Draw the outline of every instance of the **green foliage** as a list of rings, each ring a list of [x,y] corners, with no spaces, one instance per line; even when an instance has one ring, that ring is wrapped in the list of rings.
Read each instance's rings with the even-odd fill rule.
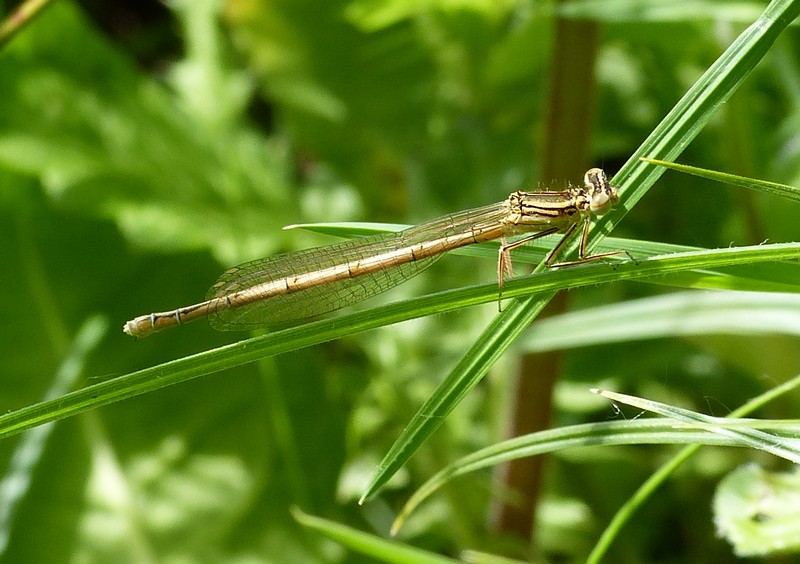
[[[797,485],[798,475],[796,471],[788,473],[768,472],[753,465],[739,468],[726,477],[721,483],[714,500],[717,527],[721,535],[733,544],[737,554],[744,557],[767,555],[777,553],[792,553],[797,551],[800,525],[796,512],[791,510],[797,502]]]
[[[184,55],[148,68],[74,3],[61,0],[23,28],[0,51],[0,195],[2,395],[0,399],[0,559],[8,562],[159,561],[351,562],[372,557],[396,562],[446,561],[469,549],[498,555],[581,560],[609,549],[609,561],[727,561],[735,553],[769,553],[779,542],[759,542],[751,520],[748,541],[730,547],[715,539],[714,523],[733,540],[738,507],[758,504],[743,494],[732,512],[723,506],[732,488],[747,493],[765,477],[737,470],[755,451],[728,447],[743,444],[777,456],[759,458],[767,466],[780,457],[767,442],[709,438],[708,425],[732,430],[735,436],[792,432],[797,395],[779,385],[798,374],[797,190],[800,162],[796,151],[799,98],[796,32],[782,18],[741,33],[764,10],[760,3],[626,1],[549,3],[508,0],[175,1],[164,16],[178,32]],[[412,222],[495,201],[537,183],[546,128],[548,84],[556,14],[602,22],[591,157],[608,169],[627,160],[616,177],[624,204],[598,222],[590,240],[599,249],[626,249],[637,259],[523,275],[505,282],[503,312],[497,315],[496,246],[467,250],[480,258],[448,258],[410,283],[349,313],[249,338],[194,324],[136,342],[120,332],[125,319],[199,301],[220,271],[237,262],[331,240],[283,225],[305,221],[367,220]],[[451,478],[499,461],[551,451],[534,547],[486,530],[487,505],[510,492],[492,492],[488,475]],[[554,431],[502,443],[515,356],[567,348],[554,406]],[[602,422],[615,414],[587,390],[597,386],[660,401],[703,428],[675,430],[660,420]],[[781,184],[743,183],[756,192],[670,171],[639,161],[640,156],[674,160]],[[746,430],[699,414],[721,415],[777,389]],[[576,312],[527,327],[554,292],[571,288]],[[431,492],[429,479],[442,488],[408,518],[398,542],[383,539],[405,502]],[[634,445],[710,444],[664,470],[670,447]],[[541,260],[549,242],[514,254],[516,271]],[[626,507],[637,516],[628,524],[613,516],[645,482],[652,487]],[[797,15],[799,2],[774,1],[768,10]],[[356,503],[370,482],[383,488],[361,508]],[[781,479],[779,486],[795,496],[796,480]],[[598,240],[613,227],[622,238]],[[770,509],[754,515],[785,519]]]

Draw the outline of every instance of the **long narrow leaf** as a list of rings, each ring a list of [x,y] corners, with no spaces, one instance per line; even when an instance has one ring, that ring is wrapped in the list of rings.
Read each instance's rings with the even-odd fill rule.
[[[793,6],[786,2],[772,2],[756,23],[746,29],[689,90],[625,164],[612,181],[620,189],[621,207],[599,219],[589,246],[590,251],[597,245],[598,233],[608,233],[659,178],[664,170],[644,163],[639,159],[645,156],[673,161],[701,130],[761,60],[780,33],[797,14],[800,4]],[[543,299],[530,299],[501,313],[465,355],[434,394],[421,408],[385,456],[362,496],[362,501],[375,494],[410,457],[428,436],[440,426],[444,416],[452,410],[467,390],[476,384],[522,331],[520,324],[532,321],[554,294],[549,294]],[[504,331],[498,337],[487,334],[500,328]]]
[[[192,379],[275,355],[325,342],[362,331],[428,315],[442,313],[497,300],[496,282],[454,290],[450,290],[339,317],[323,320],[245,340],[125,375],[72,392],[60,398],[43,402],[0,416],[0,439],[33,427]],[[511,280],[504,287],[504,295],[512,298],[551,293],[560,290],[623,280],[636,280],[685,270],[758,263],[800,258],[800,243],[794,244],[779,244],[674,254],[650,259],[637,265],[619,265],[615,270],[604,264],[591,264],[578,268],[543,272]],[[451,382],[450,394],[462,394],[469,390],[468,379]],[[520,314],[512,305],[496,321],[499,325],[513,312]],[[483,356],[465,357],[464,363],[480,363]],[[427,413],[435,418],[439,411],[435,408]],[[513,329],[525,329],[525,324]]]
[[[646,157],[641,159],[648,163],[723,183],[734,185],[800,202],[800,189],[793,186],[735,175],[672,162],[663,161],[658,159],[651,159]]]
[[[654,401],[604,390],[593,390],[598,394],[613,401],[629,405],[686,423],[691,427],[695,427],[733,439],[742,445],[761,450],[785,459],[796,464],[800,464],[800,449],[796,440],[780,438],[771,433],[740,426],[732,429],[725,426],[723,419],[705,415],[700,413]]]

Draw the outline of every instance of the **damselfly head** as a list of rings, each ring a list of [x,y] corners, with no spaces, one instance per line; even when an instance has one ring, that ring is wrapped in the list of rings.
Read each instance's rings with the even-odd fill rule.
[[[612,207],[617,204],[619,200],[616,188],[610,184],[604,171],[598,168],[592,168],[585,173],[584,182],[589,198],[589,207],[593,214],[600,215],[606,213]]]

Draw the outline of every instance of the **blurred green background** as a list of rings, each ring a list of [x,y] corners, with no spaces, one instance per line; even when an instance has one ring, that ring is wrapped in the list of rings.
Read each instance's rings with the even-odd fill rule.
[[[222,270],[244,260],[330,242],[333,238],[281,227],[311,221],[383,221],[409,224],[503,199],[512,190],[558,185],[565,179],[544,177],[549,115],[559,111],[549,97],[557,4],[530,0],[328,0],[184,0],[111,3],[62,1],[51,6],[0,50],[0,345],[2,352],[0,411],[32,405],[48,394],[80,326],[99,313],[107,329],[68,386],[78,388],[243,338],[195,324],[136,342],[121,332],[122,323],[137,315],[199,302]],[[495,304],[383,328],[151,393],[57,423],[21,476],[12,472],[22,436],[3,440],[0,451],[5,476],[30,483],[23,497],[0,496],[0,553],[6,562],[359,562],[362,558],[302,528],[289,515],[290,506],[383,536],[402,502],[430,475],[457,457],[505,437],[519,358],[508,354],[376,500],[360,508],[356,503],[375,466],[414,413],[498,310]],[[567,2],[561,15],[597,24],[597,58],[586,102],[591,133],[587,151],[576,149],[578,170],[600,165],[612,174],[686,90],[762,8],[759,2],[608,2]],[[554,426],[616,417],[606,402],[592,399],[586,389],[600,385],[721,415],[799,371],[797,326],[760,336],[722,332],[575,348],[562,356],[554,398]],[[673,449],[646,447],[566,451],[547,460],[533,544],[491,524],[498,494],[488,473],[456,481],[411,518],[400,540],[451,557],[466,549],[566,562],[582,560],[612,514]],[[794,185],[800,184],[800,38],[793,27],[680,159],[686,163]],[[797,240],[799,205],[669,172],[614,235],[710,248]],[[613,547],[613,562],[720,562],[734,560],[730,546],[715,537],[710,505],[716,483],[753,453],[705,448],[651,502]],[[419,277],[371,304],[494,279],[496,265],[490,260],[449,256]],[[573,291],[569,305],[579,309],[668,293],[668,288],[630,283]],[[764,417],[794,418],[799,402],[786,399]]]

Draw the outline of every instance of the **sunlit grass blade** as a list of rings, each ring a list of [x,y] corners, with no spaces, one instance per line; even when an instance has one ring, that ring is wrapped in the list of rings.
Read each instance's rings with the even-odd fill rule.
[[[800,295],[794,294],[763,292],[709,292],[681,292],[626,301],[622,303],[594,307],[566,313],[539,321],[526,332],[522,344],[522,350],[531,353],[613,343],[631,343],[642,340],[716,334],[733,334],[753,336],[778,334],[800,336]]]
[[[529,315],[515,303],[507,310],[498,316],[488,330],[481,336],[473,350],[480,346],[480,352],[476,354],[467,354],[418,412],[383,459],[373,479],[362,498],[362,503],[398,470],[408,458],[441,423],[443,419],[480,380],[495,360],[524,328],[517,322],[524,318],[526,327],[545,304],[544,300],[536,302],[536,310]],[[608,267],[594,272],[593,283],[617,281],[639,276],[653,270],[655,263],[660,265],[655,269],[666,273],[665,264],[682,264],[685,269],[694,268],[697,260],[704,256],[713,255],[724,261],[723,256],[730,260],[748,262],[747,256],[755,257],[762,253],[767,245],[741,248],[671,254],[646,260],[638,264],[623,263],[612,269]],[[524,284],[533,279],[541,281],[540,290],[545,291],[558,289],[558,279],[575,277],[574,272],[565,269],[553,272],[539,273],[509,281],[504,288],[504,294],[510,297],[516,297]],[[800,244],[780,244],[779,248],[787,253],[782,258],[793,258],[800,249]],[[548,293],[545,297],[548,301],[552,294]]]
[[[638,168],[632,161],[645,157],[668,161],[674,161],[690,141],[695,137],[717,110],[733,93],[769,51],[786,26],[800,15],[800,3],[787,0],[773,0],[764,10],[759,18],[739,35],[736,39],[692,87],[639,148],[628,162],[634,174],[649,181],[659,177],[663,168],[649,173]],[[599,540],[589,557],[589,562],[597,562],[603,557],[616,534],[650,493],[649,489],[664,480],[681,462],[680,455],[653,477],[653,482],[639,489],[631,500],[616,515]],[[643,187],[638,189],[628,198],[627,192],[623,193],[623,205],[637,201],[651,184],[644,183]],[[689,446],[684,456],[690,456]],[[647,164],[650,169],[658,168]]]
[[[691,445],[683,449],[662,466],[645,481],[617,512],[606,527],[586,562],[596,563],[600,561],[617,535],[633,515],[677,469],[700,449],[700,445]],[[728,417],[732,419],[746,416],[784,394],[794,391],[800,386],[800,375],[761,394],[730,413]]]
[[[796,440],[779,437],[773,434],[739,425],[734,428],[727,427],[723,418],[708,416],[700,413],[655,401],[605,390],[593,389],[594,392],[615,402],[628,405],[685,423],[690,428],[698,428],[733,439],[741,445],[761,450],[773,455],[787,460],[796,464],[800,463],[800,445]]]
[[[598,392],[603,396],[621,403],[627,403],[687,423],[682,425],[660,419],[642,419],[586,424],[548,430],[504,441],[470,454],[449,465],[430,478],[408,499],[391,528],[394,535],[416,508],[442,486],[456,477],[507,462],[514,459],[579,447],[646,444],[684,444],[693,445],[682,452],[692,452],[701,445],[727,446],[760,449],[793,461],[800,453],[800,445],[794,437],[800,428],[800,421],[786,421],[780,422],[743,419],[739,417],[800,386],[800,376],[774,390],[769,391],[738,410],[728,418],[710,417],[671,406],[609,392]]]
[[[253,362],[266,357],[291,351],[383,326],[424,316],[448,312],[480,304],[497,302],[497,283],[491,283],[445,291],[346,315],[314,322],[252,338],[128,374],[69,393],[62,397],[23,408],[0,416],[0,438],[49,422],[205,375]],[[800,243],[791,243],[687,252],[651,258],[636,264],[623,263],[614,268],[602,263],[589,264],[576,268],[536,273],[509,280],[504,287],[504,295],[510,298],[535,296],[530,300],[540,300],[556,291],[623,280],[637,280],[686,270],[771,262],[800,258]],[[442,385],[459,396],[480,379],[470,378],[477,370],[488,369],[487,360],[491,361],[505,349],[501,344],[508,338],[515,338],[530,322],[529,316],[517,309],[516,302],[511,302],[491,327],[498,332],[486,336],[486,355],[465,356],[464,365],[471,367]],[[447,394],[435,410],[423,405],[422,419],[438,416],[452,408],[451,395]],[[507,329],[502,324],[507,322],[511,324]]]
[[[5,17],[0,24],[0,48],[2,48],[17,34],[36,17],[49,4],[51,0],[29,0],[15,5],[14,10]]]
[[[14,447],[0,483],[0,552],[0,558],[5,554],[12,531],[18,507],[30,490],[33,475],[38,469],[47,450],[47,443],[54,430],[54,425],[43,425],[26,433]],[[45,395],[48,400],[55,401],[75,387],[81,378],[85,377],[84,371],[87,360],[98,346],[107,333],[109,324],[106,318],[94,316],[86,320],[76,334],[67,353],[53,379]]]
[[[407,500],[392,526],[391,534],[396,534],[414,510],[423,502],[444,485],[455,478],[479,470],[496,466],[516,459],[580,447],[646,444],[698,444],[740,446],[735,440],[710,433],[703,430],[675,427],[674,423],[652,419],[652,420],[618,421],[577,425],[548,430],[503,441],[470,454],[447,466],[432,476]]]
[[[786,449],[772,453],[785,458],[796,456],[800,449],[797,439],[786,439],[786,435],[795,435],[800,429],[800,421],[784,421],[780,423],[750,419],[713,418],[690,412],[685,417],[674,407],[632,398],[631,404],[644,409],[649,409],[671,418],[677,418],[689,424],[681,425],[661,419],[643,419],[584,424],[548,430],[503,441],[472,453],[447,466],[428,479],[407,501],[393,524],[392,533],[396,534],[413,511],[435,492],[448,482],[462,475],[502,464],[515,459],[580,447],[656,444],[678,444],[758,448],[769,451],[779,442]],[[607,392],[600,395],[622,401],[623,395]]]
[[[711,0],[684,0],[677,2],[670,0],[651,0],[641,3],[634,3],[629,0],[575,0],[558,4],[559,13],[566,17],[612,22],[681,22],[688,21],[695,22],[705,20],[711,23],[725,22],[747,24],[759,15],[759,4],[752,2],[718,2]]]
[[[305,527],[318,533],[356,552],[385,562],[417,564],[453,564],[455,560],[377,536],[325,519],[307,514],[296,508],[291,512],[296,521]]]
[[[677,163],[642,157],[642,161],[681,172],[723,183],[738,186],[800,202],[800,188],[778,183],[757,179],[750,178],[722,172],[705,169]]]
[[[555,292],[549,292],[541,296],[522,301],[513,301],[501,314],[497,316],[472,346],[470,352],[476,354],[466,354],[419,410],[381,461],[380,465],[360,501],[362,503],[388,480],[441,424],[444,418],[483,377],[498,358],[517,337],[521,331],[531,323],[552,297]]]
[[[639,159],[646,156],[673,161],[711,119],[719,107],[730,97],[763,57],[783,30],[800,12],[800,3],[771,2],[756,23],[747,28],[709,68],[674,107],[625,164],[611,182],[619,188],[621,207],[597,220],[588,249],[593,251],[601,235],[610,231],[652,186],[664,170],[644,163]],[[512,326],[517,323],[529,323],[543,307],[542,301],[534,299],[522,304],[519,310],[513,308],[501,313],[449,375],[436,394],[436,412],[431,412],[427,407],[429,402],[419,411],[384,458],[362,497],[362,501],[374,494],[410,457],[424,440],[441,425],[441,415],[448,413],[457,405],[463,390],[453,382],[477,382],[483,377],[493,363],[511,344],[523,328]],[[497,340],[486,333],[503,328],[504,334]],[[531,308],[531,315],[519,315],[527,308]],[[553,294],[548,294],[543,301],[549,301]],[[502,318],[509,318],[509,326]]]

